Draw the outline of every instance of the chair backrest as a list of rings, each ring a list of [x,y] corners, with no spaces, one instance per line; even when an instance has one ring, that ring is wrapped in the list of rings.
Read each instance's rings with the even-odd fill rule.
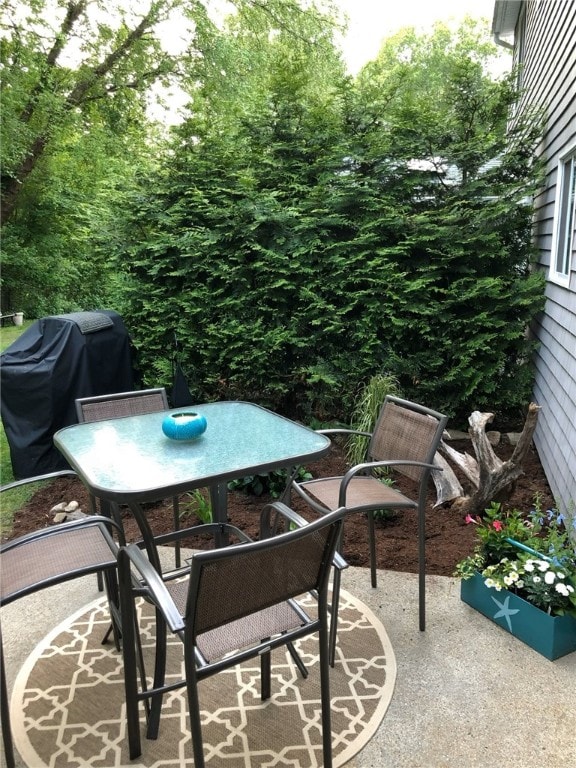
[[[386,396],[368,448],[368,458],[375,461],[396,460],[416,461],[431,464],[441,439],[448,420],[446,416],[424,406],[392,396]],[[416,481],[428,476],[430,472],[418,467],[400,464],[394,467],[395,470]]]
[[[303,527],[264,540],[196,553],[192,561],[186,612],[186,631],[193,638],[202,633],[237,620],[310,591],[317,590],[319,594],[325,593],[334,554],[342,526],[344,510],[336,510]]]
[[[165,387],[103,395],[99,396],[80,398],[75,401],[78,423],[92,422],[162,411],[169,408]]]

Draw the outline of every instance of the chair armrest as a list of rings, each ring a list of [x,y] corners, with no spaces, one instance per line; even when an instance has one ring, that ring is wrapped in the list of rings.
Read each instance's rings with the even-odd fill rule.
[[[13,481],[0,487],[0,493],[11,489],[33,483],[67,476],[72,477],[77,477],[77,473],[72,470],[62,470],[54,472]]]
[[[120,549],[118,559],[122,589],[131,588],[133,572],[137,573],[140,584],[145,590],[144,594],[151,600],[161,612],[168,626],[172,632],[176,633],[184,630],[185,624],[184,620],[177,608],[160,574],[156,571],[147,558],[136,544],[131,544]]]
[[[277,535],[278,523],[281,518],[288,521],[291,526],[302,528],[308,525],[308,521],[282,502],[278,501],[267,504],[262,510],[260,520],[260,540],[265,539]],[[336,551],[333,558],[333,564],[337,569],[342,570],[346,569],[348,565],[347,561]],[[274,513],[274,519],[271,524],[271,517]]]
[[[337,434],[356,435],[368,437],[372,437],[372,433],[364,431],[347,428],[330,428],[328,429],[323,429],[315,430],[317,434],[325,434],[323,435]]]

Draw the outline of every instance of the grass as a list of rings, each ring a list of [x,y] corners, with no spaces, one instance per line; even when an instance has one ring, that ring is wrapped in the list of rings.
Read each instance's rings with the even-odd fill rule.
[[[6,536],[12,529],[14,512],[23,506],[41,484],[35,483],[4,492],[0,498],[0,533]],[[15,479],[12,469],[8,441],[2,424],[0,431],[0,481],[3,485],[9,483]],[[21,326],[8,325],[0,328],[0,351],[2,352],[16,340],[25,329],[35,322],[31,320],[26,322]]]

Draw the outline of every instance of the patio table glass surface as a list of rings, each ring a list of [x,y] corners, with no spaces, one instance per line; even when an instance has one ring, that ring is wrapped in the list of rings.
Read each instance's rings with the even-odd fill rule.
[[[184,409],[172,409],[173,413],[184,410],[196,412],[206,417],[208,427],[202,435],[192,441],[177,441],[166,437],[162,431],[162,422],[167,412],[161,412],[69,426],[58,431],[54,436],[55,444],[89,489],[98,497],[121,502],[129,500],[148,501],[163,498],[174,493],[250,474],[292,465],[324,455],[330,444],[327,438],[306,427],[254,404],[234,401],[203,404]]]
[[[68,426],[55,433],[54,443],[91,493],[103,501],[128,505],[136,518],[151,558],[158,565],[158,557],[141,502],[160,500],[195,488],[210,487],[213,522],[225,522],[227,518],[226,504],[227,482],[232,479],[256,473],[291,467],[324,455],[330,447],[329,439],[304,426],[255,404],[237,401],[228,401],[196,405],[186,408]],[[207,430],[192,441],[178,441],[165,437],[161,425],[167,413],[176,413],[184,410],[199,413],[207,419]]]

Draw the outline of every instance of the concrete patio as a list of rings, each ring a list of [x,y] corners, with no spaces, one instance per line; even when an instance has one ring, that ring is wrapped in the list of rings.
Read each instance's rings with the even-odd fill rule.
[[[460,601],[458,579],[435,576],[428,577],[427,630],[422,634],[417,629],[417,576],[381,570],[378,589],[372,591],[367,570],[351,567],[344,573],[343,587],[367,604],[385,625],[395,653],[398,670],[394,697],[375,738],[347,764],[347,768],[550,768],[573,768],[576,764],[576,652],[552,662],[544,658]],[[88,577],[29,597],[2,609],[2,628],[9,686],[31,650],[51,629],[84,604],[98,597],[95,577]]]

